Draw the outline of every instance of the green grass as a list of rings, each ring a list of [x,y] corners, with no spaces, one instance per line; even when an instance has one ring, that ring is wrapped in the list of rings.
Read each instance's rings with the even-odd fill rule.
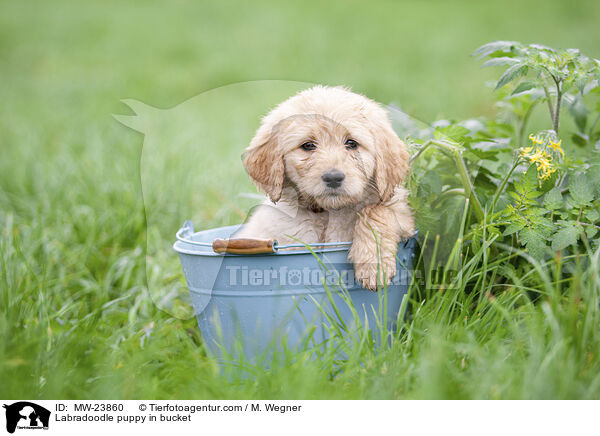
[[[598,59],[597,2],[503,2],[499,4],[442,2],[306,2],[283,6],[277,2],[98,2],[37,1],[0,3],[0,250],[0,398],[600,398],[600,277],[598,253],[587,264],[585,258],[565,260],[563,270],[553,263],[495,288],[481,269],[492,275],[506,259],[488,259],[471,254],[464,262],[464,276],[478,283],[476,293],[457,282],[453,290],[412,289],[410,315],[389,348],[352,347],[354,358],[341,366],[332,361],[286,360],[248,380],[233,371],[221,377],[217,365],[205,356],[194,318],[172,317],[174,308],[158,309],[152,291],[172,274],[171,229],[190,216],[198,226],[209,227],[240,222],[252,203],[234,196],[252,189],[238,159],[263,109],[259,101],[245,109],[235,123],[216,122],[206,134],[216,141],[200,168],[196,189],[176,197],[155,187],[149,200],[141,195],[145,167],[139,168],[143,137],[115,121],[110,115],[129,111],[119,100],[129,97],[166,109],[217,86],[253,80],[278,79],[351,86],[383,103],[396,102],[416,117],[427,121],[442,116],[457,118],[493,113],[491,91],[481,84],[495,77],[496,71],[481,70],[468,53],[492,39],[511,39],[577,48]],[[215,114],[227,113],[229,106],[216,102]],[[177,198],[189,199],[189,205],[176,203]],[[153,223],[161,230],[153,240]],[[146,248],[147,239],[158,243]]]

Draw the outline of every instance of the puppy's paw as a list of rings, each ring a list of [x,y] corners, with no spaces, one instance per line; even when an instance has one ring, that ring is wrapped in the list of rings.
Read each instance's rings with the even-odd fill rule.
[[[396,273],[396,262],[395,258],[387,258],[389,259],[384,259],[379,263],[354,263],[355,279],[365,288],[372,291],[376,291],[390,284]]]

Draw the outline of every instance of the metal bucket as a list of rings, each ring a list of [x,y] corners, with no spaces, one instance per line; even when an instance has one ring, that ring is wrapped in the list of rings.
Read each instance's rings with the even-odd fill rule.
[[[217,253],[218,240],[231,237],[240,226],[230,226],[196,232],[188,220],[177,233],[177,240],[173,246],[179,255],[199,326],[208,351],[219,360],[244,360],[254,362],[265,359],[274,349],[303,347],[310,348],[321,345],[330,339],[332,324],[342,325],[349,332],[368,326],[374,332],[378,330],[393,331],[403,298],[410,282],[416,244],[416,240],[412,238],[400,244],[397,257],[397,273],[386,290],[371,292],[362,288],[354,278],[352,265],[347,259],[350,242],[305,245],[299,244],[280,246],[274,241],[263,241],[254,246],[269,246],[271,253],[245,254]],[[229,240],[229,248],[236,246]]]

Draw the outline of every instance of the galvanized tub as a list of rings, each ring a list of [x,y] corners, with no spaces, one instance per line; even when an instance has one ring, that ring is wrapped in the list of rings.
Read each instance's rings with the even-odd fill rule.
[[[216,253],[212,248],[219,246],[215,240],[230,238],[240,226],[230,226],[195,232],[191,222],[186,221],[179,231],[173,247],[179,256],[199,326],[208,351],[219,360],[243,360],[253,362],[264,361],[276,348],[311,348],[324,344],[330,337],[333,322],[343,326],[349,332],[368,327],[380,337],[380,330],[393,331],[403,299],[409,286],[415,253],[416,240],[412,238],[400,244],[397,257],[397,273],[386,290],[373,292],[363,289],[354,278],[352,265],[347,259],[350,242],[305,245],[297,244],[283,246],[271,241],[273,253],[247,254]]]

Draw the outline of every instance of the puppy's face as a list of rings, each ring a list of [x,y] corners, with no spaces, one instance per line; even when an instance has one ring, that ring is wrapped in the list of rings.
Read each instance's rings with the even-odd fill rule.
[[[285,176],[298,190],[305,199],[325,209],[336,209],[359,202],[367,193],[369,187],[376,194],[376,188],[372,181],[375,170],[375,157],[374,138],[364,121],[347,119],[345,124],[328,118],[322,115],[298,115],[284,121],[278,140],[283,153]]]
[[[357,203],[370,194],[376,194],[384,201],[390,198],[394,189],[401,181],[408,167],[408,154],[405,146],[393,131],[386,113],[379,105],[371,100],[342,88],[315,87],[300,93],[284,102],[267,115],[246,152],[244,163],[250,176],[274,202],[279,201],[284,184],[294,185],[304,199],[325,209],[336,209]]]

